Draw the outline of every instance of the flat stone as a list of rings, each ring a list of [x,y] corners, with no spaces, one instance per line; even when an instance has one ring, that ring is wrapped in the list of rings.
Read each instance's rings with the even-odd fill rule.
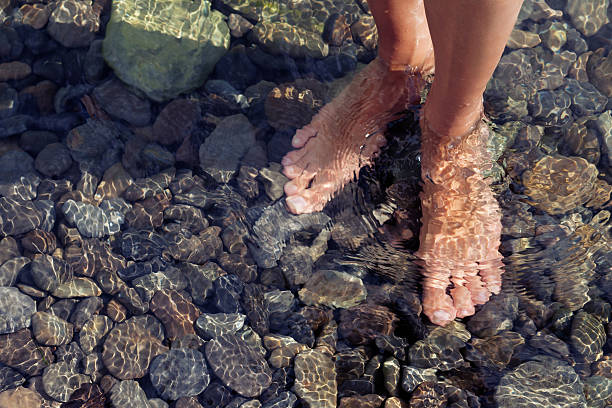
[[[36,391],[28,388],[18,387],[17,388],[5,391],[0,393],[0,408],[11,408],[15,407],[26,408],[38,408],[43,406],[43,397]]]
[[[272,372],[265,359],[265,350],[254,347],[238,336],[231,334],[227,334],[215,338],[208,342],[205,347],[207,360],[216,376],[220,378],[223,383],[244,397],[257,397],[270,385]]]
[[[42,347],[36,344],[29,329],[22,329],[22,330],[4,335],[0,335],[0,362],[16,370],[22,374],[30,376],[39,375],[42,371],[54,358],[50,347]]]
[[[598,172],[595,166],[583,158],[558,156],[546,156],[536,162],[531,169],[526,170],[523,174],[523,183],[526,188],[525,192],[530,198],[530,204],[551,214],[563,214],[587,202],[595,192],[595,184]],[[565,180],[563,184],[553,182],[552,180]]]
[[[63,144],[57,143],[53,143],[46,146],[36,157],[35,164],[36,169],[44,175],[48,177],[55,177],[61,175],[71,167],[72,161],[69,150]]]
[[[29,258],[23,257],[19,257],[10,259],[4,263],[0,267],[0,286],[14,286],[17,281],[19,274],[23,268],[31,262]]]
[[[357,277],[344,272],[340,272],[329,270],[321,270],[316,272],[310,278],[299,292],[300,300],[308,305],[323,305],[335,308],[343,308],[347,309],[363,302],[366,298],[367,293],[363,282]]]
[[[494,336],[482,339],[475,338],[471,339],[472,348],[466,354],[466,360],[471,361],[477,366],[486,367],[490,367],[494,369],[503,369],[508,365],[516,349],[525,343],[524,338],[518,333],[510,331],[504,331]]]
[[[500,408],[524,408],[536,406],[553,406],[563,408],[586,408],[587,404],[583,391],[583,385],[580,379],[573,369],[566,362],[549,357],[540,356],[537,361],[529,361],[520,365],[502,377],[495,391],[495,400]]]
[[[207,369],[207,365],[203,354],[196,350],[186,349],[173,349],[156,357],[151,363],[149,373],[151,382],[162,398],[170,400],[174,400],[184,397],[194,396],[199,394],[205,390],[210,381]],[[180,382],[175,380],[180,378]]]
[[[148,99],[140,97],[127,89],[121,82],[115,79],[113,79],[97,86],[93,91],[93,95],[96,100],[105,111],[114,118],[123,120],[135,126],[145,126],[149,124],[151,120],[151,105]]]
[[[259,176],[263,183],[266,194],[271,200],[276,200],[280,198],[284,195],[284,184],[290,180],[281,173],[281,166],[277,163],[270,163],[270,166],[259,171]]]
[[[297,355],[294,362],[295,368],[295,382],[292,390],[308,408],[336,408],[337,388],[335,366],[330,356],[317,350],[306,350]]]
[[[32,317],[32,329],[34,336],[39,343],[50,346],[57,346],[67,344],[72,340],[73,334],[73,325],[66,321],[52,314],[44,312],[36,312]]]
[[[179,292],[169,289],[165,289],[156,292],[152,299],[150,304],[151,310],[155,315],[164,325],[167,336],[171,339],[175,339],[183,336],[187,334],[195,334],[193,326],[200,313],[198,308]]]
[[[92,4],[84,3],[74,0],[62,0],[55,8],[51,14],[47,28],[47,30],[54,39],[66,47],[81,47],[88,46],[93,41],[94,37],[100,26],[99,17],[93,9]]]
[[[58,401],[67,402],[74,391],[75,391],[84,383],[90,382],[90,378],[85,375],[77,373],[75,366],[66,362],[59,362],[49,365],[44,371],[42,377],[42,381],[45,392],[52,398]]]
[[[126,381],[120,381],[115,384],[110,391],[110,401],[114,407],[125,407],[129,406],[133,408],[152,408],[152,406],[149,402],[145,391],[140,386],[138,382],[131,380]]]
[[[82,235],[92,238],[99,238],[119,232],[121,223],[123,223],[123,217],[120,213],[114,212],[108,213],[102,209],[91,204],[83,202],[78,202],[70,199],[66,201],[62,207],[62,211],[70,223],[76,227]]]
[[[121,161],[121,154],[124,148],[123,143],[120,139],[120,132],[117,126],[111,121],[103,121],[89,118],[86,123],[72,128],[68,133],[65,143],[71,152],[73,160],[86,165],[98,174],[100,174],[108,168],[116,163]]]
[[[7,390],[16,388],[25,382],[25,377],[15,370],[11,368],[4,365],[0,365],[0,393],[1,393]]]
[[[199,151],[200,162],[200,166],[215,178],[218,182],[227,183],[234,175],[238,171],[239,162],[242,157],[255,142],[255,130],[246,117],[241,114],[225,117],[217,126],[213,132],[206,138]]]
[[[43,215],[33,202],[19,199],[15,199],[7,197],[0,197],[0,234],[7,235],[17,235],[29,232],[41,225]]]
[[[36,305],[33,299],[32,299],[14,287],[0,287],[0,334],[13,333],[30,326],[31,321],[31,317],[36,311]]]
[[[180,98],[171,101],[164,107],[155,120],[152,131],[152,135],[155,141],[163,145],[170,145],[182,142],[185,138],[189,136],[197,121],[201,119],[201,112],[198,104],[192,100]]]
[[[351,308],[340,311],[339,334],[350,341],[353,345],[360,345],[365,344],[373,340],[380,335],[390,335],[395,329],[398,319],[393,312],[386,307],[377,305],[364,304]]]
[[[95,315],[84,324],[79,333],[79,343],[82,349],[86,353],[90,353],[99,345],[101,340],[110,330],[113,325],[112,321],[107,316],[101,315]]]
[[[243,327],[246,317],[244,314],[234,313],[222,313],[212,314],[202,313],[195,322],[195,328],[199,335],[206,340],[210,340],[216,337],[228,334],[234,334]]]
[[[154,294],[158,291],[168,289],[178,291],[186,289],[188,285],[188,281],[181,273],[179,269],[171,266],[169,266],[160,272],[153,272],[137,278],[132,281],[132,285],[137,291],[144,302],[150,302]]]
[[[19,80],[24,78],[28,76],[32,71],[31,66],[23,62],[17,61],[12,62],[0,63],[0,82],[3,82],[13,80]]]
[[[588,2],[584,2],[579,0],[568,0],[565,7],[565,11],[571,19],[573,24],[580,32],[586,36],[590,36],[596,33],[604,24],[608,23],[607,11],[609,3],[609,0],[596,0]]]
[[[154,336],[140,324],[129,320],[114,327],[107,336],[103,346],[102,358],[107,369],[116,377],[122,379],[127,379],[140,378],[146,375],[151,360],[156,356],[166,351],[167,347],[163,346],[160,340]]]
[[[53,233],[40,229],[35,229],[24,235],[24,236],[21,240],[21,244],[23,248],[33,253],[43,253],[50,254],[54,252],[57,247],[57,238]]]
[[[173,2],[170,6],[162,2],[143,3],[135,0],[123,0],[113,3],[110,22],[107,26],[103,49],[104,58],[121,80],[144,91],[149,98],[159,102],[173,98],[182,93],[202,85],[218,60],[228,50],[230,37],[229,30],[222,14],[215,10],[210,10],[210,3],[203,1],[183,1]]]

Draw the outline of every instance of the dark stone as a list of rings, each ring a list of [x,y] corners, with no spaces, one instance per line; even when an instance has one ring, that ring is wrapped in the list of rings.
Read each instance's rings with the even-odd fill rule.
[[[253,330],[263,338],[269,331],[269,314],[264,296],[265,290],[265,286],[258,284],[252,283],[245,286],[242,294],[241,303],[249,321],[249,324]]]
[[[59,176],[69,169],[72,164],[72,159],[69,151],[62,143],[53,143],[46,146],[36,157],[35,164],[36,169],[44,175],[50,177],[54,177]]]
[[[244,287],[244,285],[236,275],[224,275],[221,276],[213,282],[214,292],[215,293],[214,302],[215,307],[222,312],[227,313],[238,313],[243,312],[240,303],[240,297]]]
[[[32,117],[27,115],[16,115],[4,119],[0,119],[0,139],[4,138],[24,132],[32,128],[34,121]]]
[[[3,24],[0,28],[0,61],[13,61],[19,58],[23,50],[24,46],[16,30],[12,27]]]
[[[287,312],[285,313],[271,313],[269,318],[270,326],[270,330],[274,333],[290,336],[298,342],[313,348],[315,340],[314,333],[307,320],[302,314]]]
[[[211,340],[206,345],[206,354],[207,360],[216,376],[220,378],[222,382],[233,389],[240,394],[246,397],[257,397],[270,385],[271,381],[272,372],[268,364],[262,351],[254,347],[239,337],[231,334],[227,334]]]
[[[234,395],[231,390],[222,385],[220,382],[215,381],[210,384],[202,394],[200,394],[199,399],[200,402],[204,408],[223,408],[233,399]]]
[[[103,40],[99,39],[100,40],[95,40],[91,43],[86,55],[83,68],[85,77],[88,82],[96,82],[101,80],[104,78],[108,68],[104,60],[102,53],[102,46]]]
[[[244,45],[240,44],[231,48],[216,64],[214,73],[214,77],[228,82],[234,87],[239,90],[243,90],[257,81],[257,68],[251,61],[246,52]]]
[[[18,371],[4,365],[5,364],[0,364],[0,393],[4,392],[3,391],[16,388],[25,382],[25,377],[21,375]]]
[[[59,85],[63,84],[64,80],[65,80],[63,63],[61,55],[57,54],[52,54],[41,57],[34,62],[32,67],[33,69],[33,73],[39,76],[50,80]]]
[[[42,222],[43,215],[33,202],[5,197],[0,197],[0,233],[7,235],[16,235],[28,232],[40,226]]]
[[[117,119],[122,119],[135,126],[145,126],[149,124],[151,120],[151,107],[148,99],[140,97],[129,91],[123,83],[116,79],[112,79],[94,88],[93,96],[108,114]]]
[[[32,130],[21,133],[19,142],[19,146],[24,150],[34,156],[35,156],[44,149],[47,145],[58,142],[59,138],[57,134],[46,131],[42,131]]]
[[[181,397],[198,395],[205,390],[209,383],[209,377],[207,369],[207,365],[203,355],[199,351],[188,349],[173,349],[156,357],[151,363],[149,370],[151,382],[162,398],[171,400],[175,400]],[[176,381],[179,377],[181,381]]]

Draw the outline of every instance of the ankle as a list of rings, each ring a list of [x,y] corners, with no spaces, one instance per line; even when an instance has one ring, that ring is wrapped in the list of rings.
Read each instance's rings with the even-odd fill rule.
[[[459,105],[454,105],[448,101],[441,106],[435,102],[431,102],[433,98],[428,98],[423,109],[422,114],[424,120],[427,124],[428,128],[440,137],[445,139],[463,136],[472,132],[478,125],[480,121],[484,116],[484,109],[482,99]]]

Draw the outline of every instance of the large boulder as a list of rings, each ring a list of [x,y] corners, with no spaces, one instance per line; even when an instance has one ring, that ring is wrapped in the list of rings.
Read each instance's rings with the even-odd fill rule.
[[[174,98],[181,93],[194,89],[203,84],[217,62],[225,53],[229,47],[230,37],[229,29],[220,12],[211,11],[209,0],[179,0],[171,1],[153,0],[145,2],[134,0],[113,0],[111,17],[106,30],[106,36],[103,43],[103,56],[121,80],[140,89],[155,101],[162,101]]]

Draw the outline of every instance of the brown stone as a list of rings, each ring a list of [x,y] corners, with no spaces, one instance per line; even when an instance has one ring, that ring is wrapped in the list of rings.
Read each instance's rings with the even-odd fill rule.
[[[50,254],[54,252],[57,247],[57,239],[53,233],[38,229],[35,229],[26,234],[21,240],[21,243],[24,249],[33,253],[43,253]]]
[[[356,22],[352,24],[350,28],[353,37],[356,41],[361,43],[369,50],[373,50],[377,48],[378,42],[378,34],[376,25],[372,16],[366,15]]]
[[[28,25],[35,29],[41,29],[47,24],[49,17],[51,13],[49,6],[45,4],[23,4],[19,10],[22,14],[22,20],[23,24]]]
[[[282,84],[272,89],[266,98],[264,106],[267,120],[270,125],[278,130],[296,129],[304,126],[310,122],[312,118],[324,103],[327,91],[327,87],[318,81],[301,79],[290,83]]]
[[[158,116],[153,126],[153,137],[155,141],[163,145],[169,145],[183,142],[190,133],[197,120],[200,119],[201,113],[198,104],[194,101],[183,99],[176,99],[165,106]]]
[[[20,92],[20,96],[24,94],[28,94],[32,95],[38,108],[39,113],[43,115],[54,113],[54,98],[58,88],[54,83],[48,80],[44,80],[34,85],[25,88]]]
[[[345,397],[341,398],[340,401],[339,408],[379,408],[382,404],[384,400],[384,397],[374,394],[369,394],[365,395],[361,395],[357,396]]]
[[[43,407],[43,399],[40,394],[33,390],[27,388],[21,387],[4,391],[0,393],[0,408],[38,408]]]
[[[398,322],[398,318],[391,310],[384,306],[368,304],[363,304],[352,308],[341,310],[340,315],[339,333],[342,337],[347,338],[353,345],[363,345],[373,340],[380,335],[389,335],[393,333]]]
[[[23,329],[14,333],[0,335],[0,362],[20,372],[29,376],[34,376],[40,374],[46,366],[53,362],[53,355],[50,348],[38,346],[34,341],[31,333],[29,329]]]
[[[24,62],[16,61],[12,61],[14,62],[0,63],[0,82],[23,79],[24,78],[31,74],[32,71],[30,66]]]
[[[125,307],[120,303],[114,299],[111,299],[106,306],[106,315],[114,321],[117,322],[121,322],[125,320],[127,316],[127,311]]]
[[[442,408],[446,406],[447,402],[447,398],[444,392],[444,388],[442,385],[435,382],[428,381],[420,384],[413,392],[409,404],[409,408]]]
[[[96,200],[100,202],[105,199],[120,197],[121,195],[129,185],[133,183],[133,179],[120,163],[116,163],[105,171],[102,179],[98,185],[94,198]]]
[[[174,290],[167,289],[156,292],[150,303],[150,309],[159,320],[163,323],[166,330],[167,337],[172,340],[187,334],[196,334],[193,325],[200,314],[199,309],[190,301],[180,293]]]
[[[131,319],[118,325],[110,331],[103,345],[102,358],[106,367],[113,376],[123,380],[139,378],[143,377],[147,372],[150,363],[154,357],[166,351],[167,347],[163,346],[160,340],[152,335],[147,329],[140,324]]]
[[[345,15],[334,13],[327,20],[325,24],[324,29],[322,36],[324,40],[329,44],[335,46],[341,46],[347,39],[351,38],[351,31]]]

